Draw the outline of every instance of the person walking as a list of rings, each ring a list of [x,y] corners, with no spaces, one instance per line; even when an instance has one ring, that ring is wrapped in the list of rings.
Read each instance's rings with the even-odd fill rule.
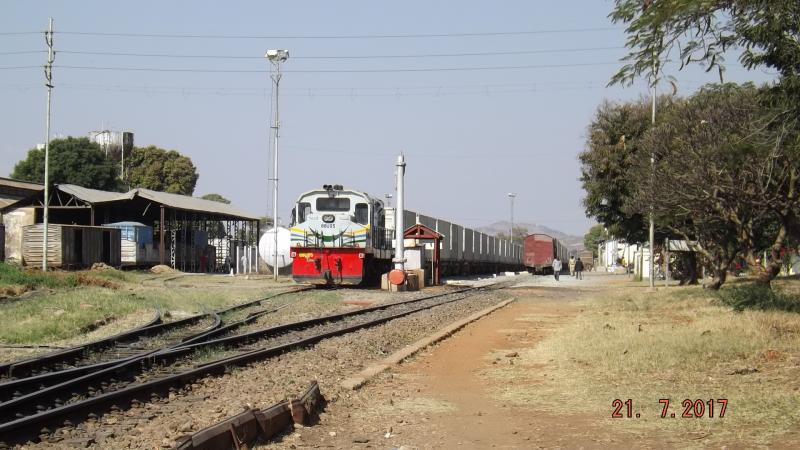
[[[584,265],[580,257],[578,257],[575,263],[575,268],[574,266],[575,271],[575,275],[578,280],[582,280],[582,273],[584,269]]]
[[[559,276],[562,269],[562,263],[557,257],[553,259],[552,266],[554,274],[555,281],[559,281]]]
[[[575,257],[574,255],[571,255],[569,260],[568,262],[568,266],[570,274],[570,276],[575,276],[575,266],[576,262]]]

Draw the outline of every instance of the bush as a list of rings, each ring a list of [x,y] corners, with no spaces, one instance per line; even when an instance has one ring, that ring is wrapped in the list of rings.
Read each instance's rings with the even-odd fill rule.
[[[16,285],[25,286],[31,289],[42,286],[50,288],[63,287],[74,287],[78,285],[78,281],[75,275],[71,274],[66,275],[51,273],[44,273],[36,271],[25,271],[15,266],[4,263],[0,263],[0,285]]]
[[[732,286],[727,289],[722,290],[719,294],[722,302],[737,311],[742,311],[746,309],[765,310],[779,310],[800,313],[800,298],[794,296],[775,287],[758,283],[754,283],[738,286]]]

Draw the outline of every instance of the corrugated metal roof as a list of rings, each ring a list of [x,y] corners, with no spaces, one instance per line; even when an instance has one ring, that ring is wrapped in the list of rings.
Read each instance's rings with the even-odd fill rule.
[[[160,192],[142,188],[134,189],[126,193],[118,193],[91,189],[69,184],[57,185],[59,190],[91,204],[97,204],[129,200],[138,196],[164,205],[171,208],[189,211],[201,212],[252,220],[257,220],[258,217],[244,212],[228,204],[183,195]]]
[[[126,193],[112,192],[92,189],[70,184],[60,184],[56,187],[61,191],[80,199],[88,203],[94,204],[117,201],[124,200],[129,200],[133,198],[135,194],[135,189]]]
[[[8,199],[0,198],[0,209],[2,209],[19,201],[18,199]]]
[[[39,191],[44,189],[43,184],[29,182],[0,177],[0,186],[6,186],[21,189],[27,189],[33,191]]]
[[[193,211],[214,213],[224,215],[235,216],[248,219],[257,220],[258,217],[246,213],[228,204],[194,197],[155,191],[147,189],[140,188],[130,192],[136,192],[136,195],[178,209]]]
[[[27,197],[35,194],[43,190],[44,186],[41,184],[22,181],[1,177],[0,178],[0,209],[10,206]]]

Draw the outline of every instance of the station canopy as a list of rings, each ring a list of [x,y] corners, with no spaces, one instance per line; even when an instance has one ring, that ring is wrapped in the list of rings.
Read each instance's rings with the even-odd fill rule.
[[[228,204],[184,195],[155,191],[149,189],[137,188],[124,193],[119,193],[92,189],[70,184],[57,185],[58,190],[94,206],[99,206],[111,203],[130,201],[138,198],[151,201],[172,209],[215,215],[222,219],[235,220],[258,220],[258,217],[246,213]]]
[[[78,214],[78,211],[92,211],[91,225],[95,224],[94,215],[97,211],[100,220],[104,223],[112,221],[142,221],[142,219],[158,220],[160,207],[182,214],[190,214],[197,220],[242,221],[257,221],[258,217],[244,212],[229,204],[188,196],[138,188],[122,193],[92,189],[70,184],[59,184],[51,191],[49,204],[52,215]],[[44,195],[40,192],[39,194],[5,208],[6,212],[13,208],[31,206],[41,209],[44,203]],[[70,219],[63,223],[80,223],[76,216],[63,219]]]

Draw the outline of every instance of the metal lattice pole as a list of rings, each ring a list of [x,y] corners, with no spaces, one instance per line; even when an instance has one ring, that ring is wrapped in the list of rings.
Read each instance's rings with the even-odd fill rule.
[[[278,184],[279,138],[279,129],[280,125],[279,116],[279,86],[282,75],[281,72],[281,63],[285,62],[289,56],[289,52],[283,48],[276,50],[268,50],[265,55],[271,63],[275,66],[276,70],[271,76],[275,86],[275,108],[274,123],[272,127],[274,130],[274,147],[273,160],[274,164],[273,175],[273,231],[274,235],[273,260],[273,277],[274,281],[278,281]]]

